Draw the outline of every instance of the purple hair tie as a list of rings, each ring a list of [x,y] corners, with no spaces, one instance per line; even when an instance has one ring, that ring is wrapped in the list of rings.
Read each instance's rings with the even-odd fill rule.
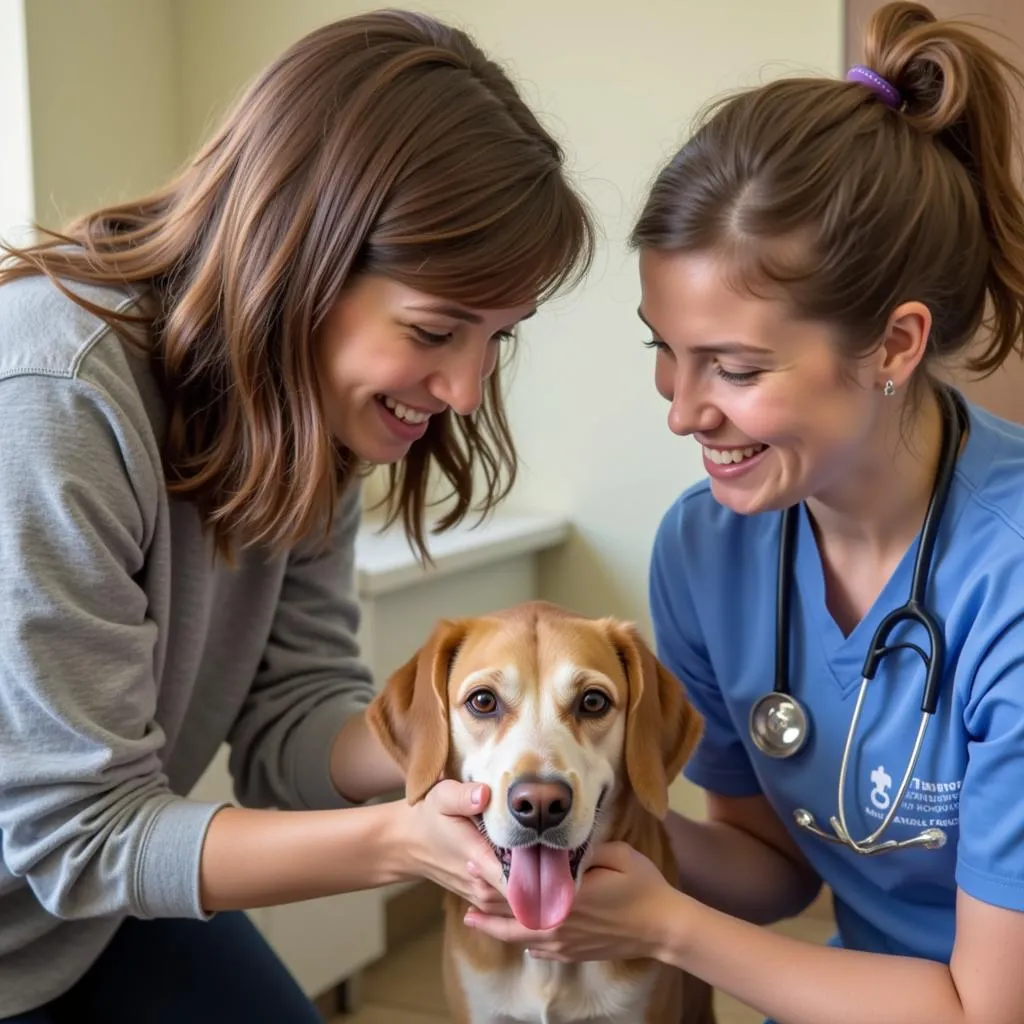
[[[858,64],[851,67],[846,76],[847,81],[860,83],[878,96],[891,109],[898,110],[902,105],[902,98],[896,88],[879,74],[867,67]]]

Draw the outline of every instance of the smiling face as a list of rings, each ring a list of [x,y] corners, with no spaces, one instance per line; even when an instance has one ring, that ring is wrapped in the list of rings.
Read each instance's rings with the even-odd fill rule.
[[[450,411],[468,417],[481,406],[484,384],[497,365],[501,341],[508,339],[515,325],[533,313],[532,303],[506,309],[471,309],[416,290],[381,275],[366,274],[356,280],[335,303],[318,333],[316,348],[317,369],[327,422],[336,440],[362,461],[378,464],[397,462],[426,433],[431,416]]]
[[[730,287],[714,256],[647,251],[641,253],[641,317],[651,329],[657,351],[655,377],[657,390],[670,404],[668,423],[674,434],[691,435],[699,442],[715,499],[743,515],[785,507],[810,497],[821,496],[855,478],[874,455],[881,432],[877,364],[869,357],[855,363],[841,359],[835,337],[826,325],[793,320],[781,303],[747,295]]]

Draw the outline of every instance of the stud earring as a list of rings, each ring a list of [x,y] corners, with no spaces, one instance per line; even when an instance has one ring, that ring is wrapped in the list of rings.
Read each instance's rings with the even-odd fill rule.
[[[888,379],[885,383],[883,389],[883,395],[886,397],[890,397],[894,395],[896,391],[896,387],[892,379]]]

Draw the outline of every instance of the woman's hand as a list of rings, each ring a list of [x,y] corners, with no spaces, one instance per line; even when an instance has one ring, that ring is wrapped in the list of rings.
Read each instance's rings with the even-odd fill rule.
[[[398,821],[396,842],[406,844],[407,874],[430,880],[461,897],[483,912],[493,915],[510,914],[510,909],[504,896],[505,880],[497,856],[472,819],[483,812],[490,798],[488,786],[443,779],[431,789],[423,801],[412,806],[403,800],[395,805]]]
[[[528,947],[532,955],[538,958],[567,961],[626,959],[657,956],[660,949],[662,926],[668,915],[679,913],[679,901],[687,899],[668,884],[652,862],[625,843],[610,843],[596,847],[592,863],[586,873],[569,915],[561,925],[545,931],[536,931],[523,927],[515,919],[471,911],[466,916],[466,924],[496,939]]]

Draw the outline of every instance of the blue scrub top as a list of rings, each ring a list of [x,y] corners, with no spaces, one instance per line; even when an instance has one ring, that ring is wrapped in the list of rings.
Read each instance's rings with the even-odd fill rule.
[[[800,517],[791,609],[790,689],[808,710],[813,726],[808,744],[794,759],[774,760],[757,751],[747,729],[751,705],[773,687],[779,512],[741,516],[716,503],[705,480],[682,493],[663,518],[656,535],[650,577],[651,609],[658,655],[683,683],[692,702],[705,717],[705,734],[684,773],[693,783],[722,795],[765,795],[825,883],[834,891],[839,944],[852,949],[921,957],[948,963],[953,947],[956,888],[996,906],[1024,911],[1024,430],[969,404],[970,434],[958,463],[936,544],[925,601],[944,627],[947,649],[937,713],[931,717],[912,782],[884,839],[912,837],[925,827],[939,826],[947,832],[948,843],[940,850],[908,849],[867,857],[810,835],[793,824],[793,809],[807,808],[826,831],[837,808],[837,775],[869,645],[881,617],[907,600],[918,542],[913,543],[867,616],[845,638],[826,608],[822,564],[805,510]],[[851,834],[859,840],[877,829],[898,790],[920,722],[925,668],[914,652],[900,651],[885,656],[866,697],[847,775],[846,815]],[[919,627],[897,628],[890,641],[912,640],[928,651],[927,637]]]

